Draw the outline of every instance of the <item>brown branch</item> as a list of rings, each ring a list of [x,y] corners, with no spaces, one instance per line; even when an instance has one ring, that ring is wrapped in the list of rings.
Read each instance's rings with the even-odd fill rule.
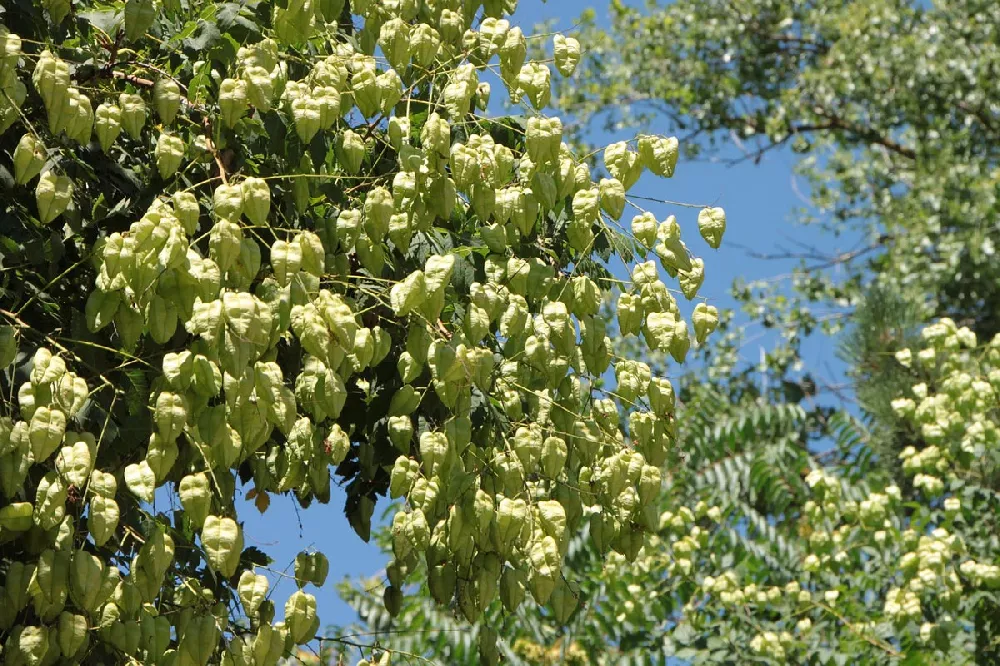
[[[154,81],[129,74],[117,70],[113,70],[112,74],[114,78],[121,79],[138,86],[151,88],[155,85]]]

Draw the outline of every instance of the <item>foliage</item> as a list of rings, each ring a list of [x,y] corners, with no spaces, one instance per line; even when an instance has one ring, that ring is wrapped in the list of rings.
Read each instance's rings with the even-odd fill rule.
[[[3,198],[0,358],[4,399],[0,421],[0,637],[5,665],[57,663],[271,664],[312,642],[320,621],[309,585],[323,586],[330,565],[320,553],[302,553],[294,564],[299,589],[283,602],[269,593],[266,554],[245,544],[235,500],[241,491],[264,511],[272,494],[293,495],[301,504],[329,501],[332,472],[347,489],[346,517],[365,540],[378,495],[406,498],[392,522],[393,561],[383,603],[394,614],[409,581],[426,583],[434,597],[475,621],[499,593],[510,609],[528,597],[565,619],[578,603],[561,564],[584,520],[601,523],[601,548],[635,556],[659,520],[654,500],[676,427],[673,386],[641,363],[612,355],[601,303],[615,299],[621,325],[682,361],[690,345],[689,331],[661,269],[693,300],[704,276],[704,264],[682,243],[680,223],[638,217],[642,241],[619,226],[629,188],[644,169],[669,177],[679,151],[676,140],[651,136],[608,146],[599,183],[563,143],[561,121],[546,117],[552,74],[546,63],[526,59],[526,37],[502,17],[514,2],[292,0],[286,4],[131,0],[121,3],[16,0],[3,6],[0,114]],[[485,119],[492,80],[527,110],[522,117]],[[713,208],[697,218],[698,229],[713,248],[725,230],[725,212]],[[570,75],[581,50],[576,39],[558,38],[554,66]],[[700,340],[714,329],[718,313],[701,303],[691,326]],[[633,267],[616,300],[605,265],[614,259]],[[483,663],[497,663],[496,632],[481,630],[476,646]],[[614,393],[598,387],[612,363],[618,382]]]
[[[582,17],[582,64],[572,80],[556,81],[559,104],[575,117],[574,130],[583,141],[596,121],[614,130],[642,123],[679,133],[686,155],[694,157],[730,140],[752,161],[785,146],[802,156],[797,171],[809,180],[814,213],[835,233],[860,230],[864,242],[840,255],[806,251],[791,294],[757,284],[737,284],[735,294],[752,318],[781,332],[785,343],[768,354],[768,391],[757,388],[756,370],[736,364],[732,337],[704,350],[710,365],[678,385],[678,438],[664,469],[673,483],[658,507],[668,517],[693,515],[675,530],[667,520],[633,560],[604,555],[592,542],[568,565],[578,568],[583,621],[564,627],[554,618],[499,613],[489,619],[515,658],[534,664],[567,663],[561,646],[583,645],[591,663],[664,663],[670,655],[692,663],[899,664],[991,664],[997,661],[996,420],[997,273],[992,257],[997,241],[997,116],[998,10],[995,3],[961,0],[931,2],[682,1],[634,9],[613,1],[611,27],[598,26],[589,12]],[[795,373],[800,339],[817,331],[836,334],[849,320],[852,328],[839,342],[853,383],[846,396],[858,406],[839,412],[816,406],[814,372]],[[372,600],[356,585],[344,591],[374,631],[389,631],[386,640],[408,640],[409,651],[452,663],[467,663],[454,634],[419,634],[449,619],[413,602],[396,622],[368,613]],[[663,354],[643,353],[655,373]],[[634,349],[634,339],[625,334],[614,348]],[[641,239],[645,228],[641,219],[632,231]]]
[[[612,2],[610,26],[597,25],[593,12],[584,15],[580,39],[587,46],[573,83],[557,85],[559,103],[586,128],[596,122],[618,128],[647,123],[677,131],[691,156],[728,142],[743,151],[741,159],[758,161],[775,149],[786,148],[801,156],[796,169],[808,183],[811,208],[800,213],[803,220],[827,225],[833,232],[860,231],[860,244],[841,255],[819,250],[800,253],[803,267],[794,280],[799,299],[787,313],[776,312],[772,325],[785,328],[792,341],[822,324],[810,301],[838,312],[857,303],[872,280],[892,287],[922,311],[922,322],[947,315],[987,340],[1000,330],[995,252],[998,205],[998,81],[990,74],[1000,61],[1000,7],[980,0],[943,0],[931,3],[876,0],[803,2],[796,0],[683,0],[639,9]],[[751,316],[776,304],[772,294],[754,284],[739,291]],[[795,357],[774,353],[770,360],[789,368]],[[844,318],[833,318],[823,324],[833,331]]]
[[[670,656],[696,663],[730,663],[738,653],[760,663],[837,664],[854,662],[870,664],[990,663],[996,627],[982,626],[1000,596],[1000,568],[996,540],[997,495],[990,488],[998,475],[996,398],[1000,337],[981,347],[970,330],[945,320],[924,328],[914,346],[900,349],[893,360],[910,379],[892,405],[900,421],[923,439],[902,451],[903,484],[881,477],[847,478],[836,467],[822,468],[801,448],[791,464],[773,458],[783,439],[800,440],[806,412],[751,404],[718,412],[721,397],[701,396],[702,419],[693,402],[686,405],[679,437],[693,453],[690,462],[674,461],[675,480],[661,500],[660,526],[633,560],[613,553],[606,557],[582,534],[566,562],[575,572],[582,604],[565,626],[559,617],[505,613],[497,604],[486,623],[502,628],[500,644],[514,664],[574,663],[563,655],[550,656],[539,646],[576,645],[592,664],[666,663]],[[475,663],[462,646],[477,629],[461,633],[451,616],[413,596],[395,621],[375,607],[380,581],[367,581],[368,588],[346,585],[341,593],[359,611],[369,631],[384,632],[386,642],[405,644],[409,653],[458,664]],[[755,486],[772,492],[783,483],[773,475],[805,464],[807,473],[790,480],[786,519],[774,523],[781,499],[767,496],[768,507],[758,511],[751,503]],[[826,428],[837,449],[863,449],[869,435],[860,423],[837,413]],[[711,460],[696,453],[728,450],[732,442],[756,442],[753,452]]]
[[[359,613],[363,625],[329,628],[329,635],[373,634],[387,644],[440,663],[459,664],[477,663],[467,649],[483,624],[499,628],[501,650],[511,664],[573,663],[561,650],[576,647],[588,664],[661,664],[677,648],[664,640],[684,611],[684,601],[690,598],[694,576],[717,567],[719,562],[753,557],[765,568],[772,566],[787,573],[797,558],[790,541],[760,517],[805,500],[808,491],[800,472],[809,457],[801,445],[808,431],[821,427],[795,405],[775,408],[751,399],[735,404],[703,383],[681,392],[676,446],[665,463],[665,492],[653,502],[659,515],[657,527],[635,559],[597,549],[589,529],[584,529],[571,541],[566,563],[580,598],[580,607],[565,624],[551,613],[508,612],[496,602],[480,625],[468,627],[455,617],[455,609],[440,609],[428,599],[426,590],[405,599],[400,615],[393,619],[380,608],[379,599],[386,583],[384,577],[348,582],[340,587],[341,596]],[[679,564],[671,551],[679,540],[675,551],[688,553]]]

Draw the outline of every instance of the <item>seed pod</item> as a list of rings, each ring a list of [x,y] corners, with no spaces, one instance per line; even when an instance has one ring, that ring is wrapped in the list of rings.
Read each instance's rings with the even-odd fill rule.
[[[623,141],[611,144],[605,149],[604,156],[605,164],[613,177],[621,182],[626,191],[633,186],[641,174],[643,166],[638,154],[630,150],[627,143]]]
[[[558,437],[550,436],[545,439],[542,446],[541,455],[542,470],[547,478],[556,479],[564,468],[568,453],[568,449],[564,440]]]
[[[157,113],[164,124],[168,125],[172,123],[180,108],[181,100],[180,88],[174,80],[167,78],[161,78],[155,84],[153,90],[154,103]]]
[[[692,322],[698,344],[702,344],[713,331],[717,328],[719,321],[718,309],[705,303],[699,303],[694,309],[692,316]]]
[[[156,484],[156,477],[151,468],[146,460],[142,460],[137,464],[130,464],[125,468],[124,475],[126,485],[131,492],[142,501],[149,502],[153,502]]]
[[[210,513],[211,507],[212,494],[208,478],[203,472],[186,476],[182,479],[178,487],[181,503],[187,516],[196,528],[201,528]]]
[[[38,208],[39,218],[42,224],[49,224],[63,213],[71,202],[74,190],[72,181],[66,176],[61,175],[57,176],[54,171],[50,170],[42,174],[35,190],[36,203]]]
[[[0,508],[0,528],[6,531],[13,532],[25,532],[31,529],[33,525],[33,506],[31,502],[16,502]]]
[[[254,618],[267,596],[269,585],[267,577],[262,575],[258,575],[249,570],[245,570],[241,575],[238,586],[238,592],[245,611],[248,617]]]
[[[248,109],[248,98],[247,85],[245,81],[228,78],[221,82],[219,90],[219,106],[226,126],[232,129]]]
[[[187,192],[176,192],[172,197],[172,201],[175,215],[183,227],[186,234],[192,235],[196,232],[200,215],[200,208],[197,199],[193,193]]]
[[[25,184],[37,176],[44,165],[47,157],[47,152],[43,143],[31,134],[24,134],[18,143],[13,155],[15,178],[16,184]]]
[[[241,227],[235,222],[223,218],[213,226],[209,237],[209,244],[210,256],[216,263],[221,271],[228,271],[239,258],[242,251],[242,245],[243,235]],[[212,330],[218,330],[217,326],[205,329],[202,335]],[[192,319],[190,324],[195,325],[199,320]],[[189,332],[194,332],[189,324],[188,328]],[[208,303],[205,307],[212,307]]]
[[[610,216],[616,220],[620,218],[624,210],[626,201],[625,196],[625,190],[621,182],[613,178],[611,179],[601,179],[599,186],[601,208]]]
[[[567,77],[571,77],[580,60],[581,54],[581,49],[579,41],[572,37],[566,37],[557,33],[554,37],[554,58],[556,67],[562,76]]]
[[[90,142],[94,121],[93,109],[89,98],[74,88],[67,90],[67,104],[64,108],[64,121],[62,126],[68,137],[85,146]]]
[[[553,612],[554,617],[559,624],[565,624],[573,614],[578,604],[578,598],[564,578],[560,577],[553,590],[548,603]]]
[[[647,315],[645,326],[643,332],[650,349],[658,350],[668,352],[673,342],[676,320],[672,312],[653,312]]]
[[[361,166],[366,153],[366,148],[362,137],[353,131],[348,129],[343,132],[339,138],[336,145],[336,152],[338,161],[344,170],[348,173],[354,175],[360,172]]]
[[[311,96],[296,98],[291,105],[292,115],[296,132],[303,144],[308,144],[323,126],[322,108],[319,101]]]
[[[121,124],[128,135],[134,139],[140,139],[142,128],[146,121],[147,113],[145,103],[139,95],[124,93],[119,98],[119,106],[121,110]]]
[[[691,261],[691,271],[683,271],[679,273],[679,281],[682,292],[689,300],[695,297],[700,287],[704,280],[704,261],[698,258]]]
[[[94,465],[96,454],[96,445],[94,436],[88,432],[81,435],[72,435],[67,438],[67,445],[61,448],[55,460],[56,469],[67,484],[79,487],[84,487],[91,474]]]
[[[95,123],[94,128],[97,134],[98,140],[103,152],[107,153],[118,137],[122,130],[122,109],[116,105],[104,103],[99,105],[95,113]]]
[[[548,106],[551,96],[551,72],[548,67],[540,63],[532,62],[522,66],[517,75],[517,84],[519,92],[527,96],[532,105],[536,110],[540,110]]]
[[[295,577],[297,586],[301,589],[308,583],[312,583],[318,587],[322,587],[326,579],[329,569],[329,564],[327,559],[322,553],[316,552],[302,552],[297,555],[294,564]]]
[[[134,41],[142,37],[151,26],[156,16],[156,9],[153,0],[126,0],[124,12],[124,18],[125,36],[128,41]]]
[[[85,616],[64,611],[59,615],[57,632],[59,648],[66,659],[72,659],[88,642],[88,624]]]
[[[35,524],[45,530],[52,529],[60,523],[65,515],[65,506],[68,488],[54,470],[49,472],[42,478],[37,487],[33,517]]]
[[[88,524],[90,532],[96,545],[103,546],[115,532],[119,519],[119,509],[115,499],[108,497],[96,496],[91,498]]]
[[[218,218],[228,220],[237,220],[243,212],[243,190],[241,186],[236,184],[222,184],[215,189],[213,196],[213,212]],[[229,266],[224,267],[220,266],[225,271]]]
[[[319,624],[319,619],[316,614],[316,601],[314,596],[299,590],[292,594],[285,605],[285,624],[289,632],[289,638],[296,644],[303,644],[312,639]]]
[[[155,156],[158,170],[161,178],[166,179],[175,173],[183,160],[185,151],[185,145],[182,139],[177,136],[164,132],[160,134],[155,150]]]
[[[266,181],[259,178],[251,177],[244,180],[241,185],[242,201],[243,212],[250,221],[258,225],[265,225],[270,209],[270,191]]]
[[[412,488],[419,474],[419,463],[401,454],[397,459],[393,467],[390,478],[390,496],[394,499],[408,494]],[[410,427],[412,438],[412,423]]]
[[[52,54],[49,50],[45,48],[39,56],[32,74],[32,82],[42,98],[47,110],[55,108],[61,108],[65,101],[70,82],[69,67],[67,63]]]
[[[638,145],[640,158],[644,167],[660,177],[672,177],[677,163],[679,151],[679,141],[674,137],[665,137],[645,135],[639,138]]]
[[[425,68],[432,64],[440,48],[441,41],[439,32],[429,25],[421,23],[414,26],[410,36],[409,45],[410,53],[414,62],[421,67]]]
[[[390,440],[395,447],[404,454],[409,452],[414,432],[414,428],[410,416],[392,416],[389,418],[388,429]]]
[[[702,209],[699,213],[698,220],[699,231],[707,243],[714,249],[720,247],[723,235],[726,229],[726,216],[724,210],[718,207]]]
[[[211,615],[194,616],[185,623],[183,632],[180,637],[177,650],[178,657],[176,661],[177,664],[190,664],[203,665],[208,663],[211,656],[218,646],[219,638],[219,631],[216,618]]]
[[[247,89],[247,96],[249,104],[258,109],[261,113],[265,113],[270,110],[274,93],[274,87],[271,76],[268,70],[260,66],[248,66],[245,73]]]
[[[207,516],[202,529],[202,541],[208,561],[216,571],[228,579],[235,573],[243,548],[243,539],[242,532],[239,526],[233,519],[227,517]]]
[[[378,92],[378,107],[384,117],[390,114],[403,95],[403,82],[394,69],[391,69],[378,75],[375,80],[375,88]]]
[[[34,461],[39,462],[45,461],[51,454],[55,452],[62,440],[66,430],[66,415],[60,410],[43,406],[37,408],[31,417],[28,429],[28,436]]]

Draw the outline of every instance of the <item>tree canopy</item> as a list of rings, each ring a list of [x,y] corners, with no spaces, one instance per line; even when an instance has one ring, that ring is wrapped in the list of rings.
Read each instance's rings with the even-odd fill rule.
[[[281,600],[269,588],[267,552],[246,545],[236,499],[241,494],[265,511],[271,495],[290,495],[303,505],[328,502],[333,481],[346,486],[345,518],[367,540],[378,496],[406,498],[392,520],[392,563],[382,601],[389,614],[399,611],[408,581],[425,583],[434,598],[476,621],[498,596],[508,609],[530,599],[567,618],[578,602],[562,564],[574,535],[588,522],[601,546],[634,558],[661,519],[655,501],[676,431],[674,386],[639,360],[614,354],[608,332],[616,326],[680,361],[718,325],[716,308],[698,301],[687,325],[676,299],[696,299],[706,265],[681,238],[719,247],[727,219],[719,207],[661,221],[641,210],[623,227],[627,191],[643,171],[672,176],[679,150],[677,139],[648,134],[606,147],[602,179],[564,143],[561,120],[546,115],[554,76],[571,76],[582,54],[579,40],[556,34],[551,60],[528,59],[528,37],[506,18],[516,2],[308,0],[192,3],[187,0],[104,2],[7,2],[0,12],[0,153],[4,193],[0,243],[0,390],[0,643],[5,666],[75,663],[229,664],[271,666],[314,640],[320,623],[311,586],[323,586],[331,565],[323,553],[303,552],[293,563],[297,591]],[[495,118],[485,114],[492,90],[500,87],[525,113]],[[484,663],[498,662],[497,631],[481,629],[476,650]],[[613,257],[631,268],[626,281],[606,270]],[[389,663],[392,647],[367,656]]]
[[[739,283],[733,290],[752,320],[781,331],[781,341],[768,355],[769,391],[759,390],[757,367],[738,362],[739,324],[723,322],[726,335],[701,350],[708,362],[678,380],[678,437],[665,469],[660,526],[634,560],[622,561],[582,535],[569,566],[580,570],[582,606],[565,626],[555,617],[497,615],[512,663],[534,664],[711,663],[880,664],[997,663],[996,455],[995,370],[997,276],[992,258],[997,241],[997,118],[998,11],[995,4],[972,1],[914,2],[680,1],[636,8],[612,1],[610,24],[588,11],[581,18],[582,63],[572,79],[556,81],[556,96],[576,139],[586,145],[594,129],[651,128],[678,134],[684,158],[758,162],[781,150],[800,155],[796,169],[810,185],[803,221],[862,236],[863,243],[843,254],[806,250],[789,288]],[[805,335],[835,335],[852,385],[836,396],[815,382],[822,369],[801,364],[798,348]],[[344,591],[371,629],[436,626],[439,618],[415,599],[399,621],[374,612],[362,586]],[[461,639],[411,637],[411,651],[464,664]],[[636,341],[622,330],[614,348],[634,348]],[[658,372],[658,354],[641,352]],[[816,311],[823,307],[835,312],[823,321]]]

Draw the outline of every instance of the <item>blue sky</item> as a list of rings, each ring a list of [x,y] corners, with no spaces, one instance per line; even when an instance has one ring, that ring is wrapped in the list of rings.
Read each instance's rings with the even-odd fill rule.
[[[787,273],[795,266],[795,261],[763,260],[749,257],[747,248],[768,254],[781,245],[787,247],[790,239],[816,246],[827,252],[849,249],[852,238],[835,239],[817,229],[792,225],[793,210],[806,205],[800,193],[807,185],[793,182],[794,155],[787,151],[770,151],[758,166],[749,161],[730,167],[718,161],[680,162],[672,180],[644,177],[629,194],[686,202],[722,206],[727,210],[728,228],[721,249],[712,251],[698,236],[696,224],[697,210],[649,203],[646,207],[662,219],[671,214],[676,214],[690,248],[706,260],[706,279],[700,293],[722,309],[735,305],[727,292],[735,279],[755,280]],[[347,624],[355,618],[353,612],[338,597],[333,585],[344,577],[373,576],[385,565],[385,558],[373,544],[364,544],[349,526],[343,514],[344,494],[335,488],[331,503],[301,510],[291,497],[274,497],[266,514],[260,517],[250,502],[238,507],[245,519],[246,546],[256,546],[274,557],[277,569],[290,568],[296,554],[303,549],[319,549],[330,558],[330,576],[322,591],[311,589],[317,596],[319,614],[325,624]],[[557,19],[556,28],[566,30],[586,7],[594,7],[599,21],[607,21],[607,2],[521,0],[515,22],[527,28],[548,19]],[[825,340],[805,345],[804,360],[811,368],[829,366],[834,373],[840,367]],[[748,339],[742,351],[746,361],[757,362],[761,344],[767,344],[767,338]],[[294,589],[293,584],[279,579],[276,600],[284,600]],[[590,137],[593,143],[601,145],[622,138],[598,133]],[[379,516],[386,506],[384,500],[375,511]],[[495,87],[494,98],[503,94]]]

